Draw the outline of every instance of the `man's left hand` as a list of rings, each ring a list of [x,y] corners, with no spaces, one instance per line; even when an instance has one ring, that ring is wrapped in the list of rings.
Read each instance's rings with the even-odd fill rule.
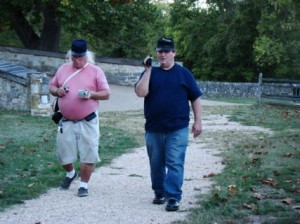
[[[201,134],[202,132],[202,124],[198,123],[194,123],[192,127],[193,138],[194,137],[195,138]]]

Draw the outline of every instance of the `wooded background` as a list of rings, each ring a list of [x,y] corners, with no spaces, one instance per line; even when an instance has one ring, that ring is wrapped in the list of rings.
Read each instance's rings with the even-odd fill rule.
[[[207,0],[205,5],[203,1],[187,0],[176,0],[172,3],[160,0],[98,0],[2,0],[0,10],[0,45],[58,52],[66,52],[70,47],[72,39],[83,38],[88,41],[90,50],[94,51],[98,57],[108,57],[141,59],[150,53],[155,55],[155,48],[157,39],[162,36],[172,37],[176,40],[177,60],[183,62],[194,74],[196,78],[201,80],[242,82],[257,81],[258,74],[262,72],[265,77],[300,79],[300,1],[296,0]]]

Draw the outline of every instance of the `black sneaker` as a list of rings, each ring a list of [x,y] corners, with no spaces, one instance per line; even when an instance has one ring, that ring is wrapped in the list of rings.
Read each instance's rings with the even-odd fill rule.
[[[77,173],[75,172],[74,176],[72,178],[66,177],[65,178],[62,184],[61,185],[61,189],[67,190],[70,186],[73,180],[77,177]]]
[[[179,202],[173,199],[169,199],[171,200],[168,200],[166,207],[166,211],[178,211],[179,209]]]
[[[88,189],[84,188],[85,187],[80,187],[78,190],[78,195],[77,193],[78,197],[84,197],[88,196]]]
[[[153,204],[164,204],[166,200],[165,197],[161,196],[155,196],[155,198],[153,200]]]

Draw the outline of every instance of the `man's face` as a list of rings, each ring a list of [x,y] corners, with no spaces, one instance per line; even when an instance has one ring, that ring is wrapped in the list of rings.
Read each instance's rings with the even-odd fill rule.
[[[87,62],[87,56],[77,57],[79,56],[72,56],[72,58],[73,66],[78,69],[82,68]]]
[[[173,51],[162,50],[157,52],[157,58],[160,63],[162,68],[169,68],[171,65],[172,67],[175,60],[175,57],[176,53],[177,52]]]

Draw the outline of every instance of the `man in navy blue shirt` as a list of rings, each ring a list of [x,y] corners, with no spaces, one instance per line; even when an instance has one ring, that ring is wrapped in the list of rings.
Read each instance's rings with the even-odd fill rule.
[[[176,51],[174,42],[172,38],[163,37],[158,40],[156,49],[157,59],[160,66],[154,66],[151,62],[151,58],[147,57],[144,62],[145,69],[135,87],[136,94],[140,97],[144,97],[144,114],[146,119],[145,130],[146,131],[145,138],[150,165],[152,186],[155,196],[152,204],[164,204],[167,200],[166,211],[177,211],[181,200],[184,171],[184,166],[186,150],[188,143],[188,129],[190,118],[190,102],[194,116],[194,120],[192,126],[192,132],[194,138],[201,134],[202,130],[201,109],[201,105],[200,98],[202,94],[191,72],[186,68],[176,63],[175,62]]]

